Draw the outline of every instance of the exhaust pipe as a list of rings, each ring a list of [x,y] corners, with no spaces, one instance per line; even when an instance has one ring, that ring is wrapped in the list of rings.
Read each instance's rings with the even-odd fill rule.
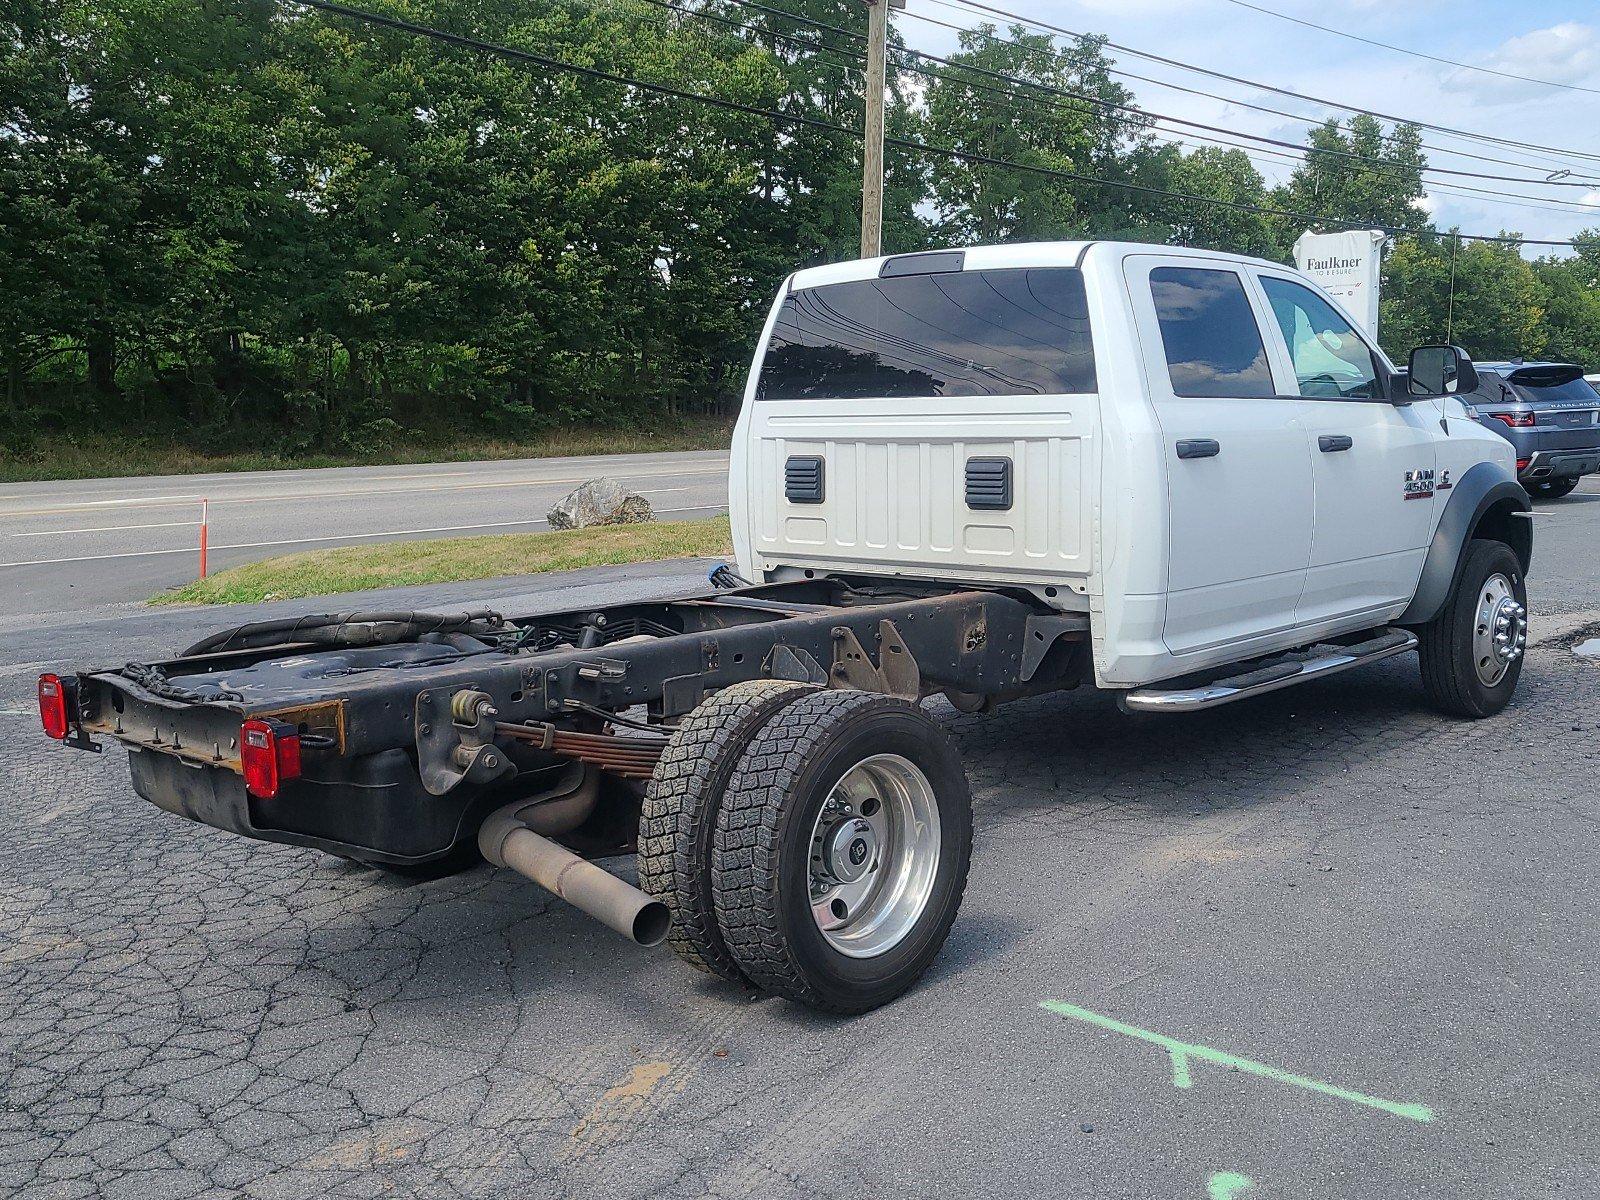
[[[479,847],[485,858],[496,865],[513,870],[557,895],[639,945],[654,946],[665,940],[671,922],[668,908],[631,885],[527,827],[517,818],[517,811],[527,807],[527,801],[519,801],[489,815],[479,832]]]

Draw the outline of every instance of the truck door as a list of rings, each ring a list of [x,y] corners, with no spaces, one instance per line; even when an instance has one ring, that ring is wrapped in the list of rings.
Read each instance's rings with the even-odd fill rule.
[[[1261,640],[1291,628],[1308,565],[1312,531],[1311,465],[1297,400],[1277,397],[1262,331],[1263,318],[1238,268],[1221,260],[1140,254],[1125,262],[1151,400],[1162,432],[1169,511],[1168,571],[1164,642],[1176,654]]]
[[[1432,531],[1436,492],[1451,481],[1435,478],[1439,409],[1431,400],[1397,407],[1387,400],[1381,380],[1388,368],[1372,347],[1332,303],[1294,277],[1261,270],[1255,275],[1274,317],[1268,340],[1278,368],[1280,391],[1297,396],[1311,461],[1314,490],[1314,533],[1305,589],[1298,608],[1297,625],[1308,626],[1387,619],[1386,610],[1406,605],[1416,586]]]

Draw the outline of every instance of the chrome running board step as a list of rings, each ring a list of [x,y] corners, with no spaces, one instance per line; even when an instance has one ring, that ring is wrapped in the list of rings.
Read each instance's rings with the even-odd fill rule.
[[[1417,637],[1406,629],[1391,628],[1368,640],[1349,646],[1314,646],[1311,657],[1274,663],[1245,673],[1183,689],[1141,688],[1119,695],[1119,705],[1128,712],[1185,712],[1208,708],[1256,696],[1334,674],[1412,650],[1417,646]]]

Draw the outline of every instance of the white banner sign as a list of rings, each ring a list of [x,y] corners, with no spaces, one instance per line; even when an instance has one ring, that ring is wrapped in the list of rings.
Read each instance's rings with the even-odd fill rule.
[[[1359,323],[1369,335],[1376,337],[1379,311],[1380,249],[1387,236],[1383,231],[1362,230],[1330,234],[1303,233],[1293,246],[1296,265],[1336,299],[1349,315]]]

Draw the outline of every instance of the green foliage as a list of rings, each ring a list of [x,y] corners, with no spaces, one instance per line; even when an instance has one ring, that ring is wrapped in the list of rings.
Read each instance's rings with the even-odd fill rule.
[[[1174,226],[1175,240],[1183,244],[1247,254],[1269,259],[1285,259],[1296,235],[1280,223],[1251,209],[1272,207],[1275,199],[1243,150],[1203,146],[1186,155],[1165,149],[1168,160],[1167,186],[1174,191],[1225,201],[1239,207],[1228,207],[1185,200],[1168,202],[1164,209]]]
[[[386,12],[566,60],[789,114],[795,123],[719,110],[263,0],[11,0],[0,22],[0,358],[6,380],[0,451],[21,462],[82,434],[169,440],[200,452],[373,457],[426,438],[525,440],[581,424],[641,429],[729,410],[775,287],[795,267],[855,256],[859,239],[860,142],[802,121],[859,126],[862,102],[861,40],[778,14],[708,0],[707,11],[748,29],[680,15],[644,0],[373,0]],[[1281,188],[1269,188],[1244,151],[1218,147],[1184,150],[1158,137],[1113,75],[1103,42],[983,28],[965,35],[949,67],[891,72],[890,136],[1039,168],[1027,170],[891,145],[887,154],[885,249],[1085,235],[1209,246],[1283,260],[1306,222],[1251,210],[1280,209],[1325,218],[1331,227],[1385,225],[1426,233],[1418,130],[1362,118],[1310,130],[1308,159]],[[1397,351],[1447,331],[1477,354],[1545,353],[1600,361],[1600,233],[1571,257],[1526,262],[1510,249],[1424,237],[1400,239],[1386,264],[1384,342]],[[789,12],[848,31],[866,27],[858,0],[783,0]],[[1164,190],[1227,202],[1220,206],[1158,194]]]
[[[1105,106],[1129,103],[1132,95],[1110,78],[1100,42],[1084,39],[1059,52],[1052,38],[1013,25],[1003,41],[988,24],[961,36],[962,47],[928,84],[920,130],[926,143],[965,149],[984,156],[1048,170],[1095,175],[1139,134],[1143,121]],[[1088,231],[1096,215],[1118,204],[1100,193],[1113,190],[1061,180],[1043,174],[936,156],[928,165],[940,241],[960,243],[1078,237]]]
[[[1427,214],[1417,205],[1425,193],[1421,172],[1426,163],[1418,127],[1400,123],[1387,132],[1377,119],[1359,114],[1343,126],[1332,120],[1312,129],[1307,137],[1308,153],[1275,198],[1277,208],[1325,219],[1321,222],[1341,228],[1372,226],[1402,230],[1421,230],[1428,227]],[[1293,244],[1295,233],[1286,231],[1287,242]],[[1304,222],[1288,221],[1291,227],[1303,226]]]
[[[1600,234],[1592,233],[1577,239],[1577,253],[1571,257],[1540,259],[1533,264],[1535,277],[1541,289],[1541,303],[1544,310],[1544,327],[1548,335],[1544,353],[1550,358],[1583,364],[1592,369],[1600,362]]]
[[[1514,246],[1481,242],[1464,243],[1454,236],[1441,239],[1401,239],[1386,260],[1380,298],[1380,335],[1387,352],[1400,361],[1414,345],[1448,340],[1465,347],[1475,356],[1486,359],[1539,356],[1547,352],[1551,331],[1546,305],[1549,292],[1544,276],[1564,270],[1559,264],[1531,263],[1520,256]],[[1593,357],[1579,357],[1578,362],[1594,362]]]

